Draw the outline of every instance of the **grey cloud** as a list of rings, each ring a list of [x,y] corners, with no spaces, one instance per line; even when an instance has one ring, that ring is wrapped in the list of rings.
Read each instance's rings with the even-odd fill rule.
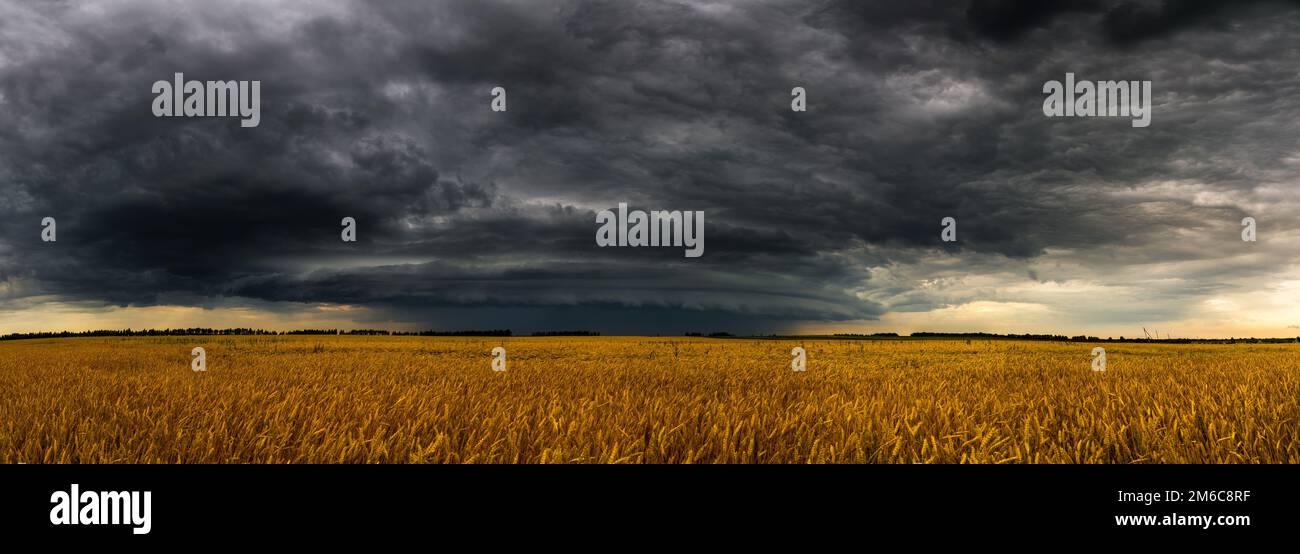
[[[0,302],[35,294],[120,305],[148,305],[185,297],[365,304],[430,324],[470,310],[555,324],[589,315],[617,329],[619,319],[647,313],[637,329],[687,325],[692,314],[716,323],[775,328],[792,321],[848,321],[981,299],[1013,300],[974,290],[950,297],[921,289],[919,281],[957,270],[1054,283],[1070,276],[1024,265],[1064,249],[1080,264],[1124,252],[1113,264],[1210,261],[1230,255],[1236,222],[1245,214],[1265,218],[1278,235],[1296,226],[1267,207],[1255,214],[1261,188],[1296,179],[1297,55],[1287,33],[1299,19],[1288,3],[1260,2],[1233,9],[1194,2],[1135,5],[1098,2],[769,3],[448,1],[329,4],[315,13],[294,4],[268,4],[261,13],[195,3],[167,12],[148,2],[117,4],[93,19],[68,4],[5,5],[0,12],[0,104],[7,121],[0,129],[0,283],[22,279]],[[1090,79],[1152,79],[1158,106],[1152,128],[1136,130],[1120,119],[1062,120],[1041,117],[1041,84],[1068,71]],[[260,79],[264,83],[262,125],[243,130],[232,120],[158,119],[149,114],[149,84],[180,70],[197,79]],[[703,210],[708,215],[706,257],[684,261],[679,249],[600,249],[594,246],[595,212],[620,202],[651,209]],[[1188,270],[1188,295],[1210,295],[1235,278],[1253,278],[1300,259],[1295,248],[1273,247],[1275,265]],[[59,217],[58,246],[40,244],[35,223],[47,214]],[[939,242],[939,220],[950,215],[959,220],[959,243]],[[809,89],[809,112],[790,113],[789,91],[795,85]],[[896,282],[873,282],[871,268],[911,266]],[[507,87],[510,111],[490,113],[488,90]],[[339,219],[357,218],[360,242],[339,242]],[[1201,197],[1170,195],[1152,183],[1193,183]],[[933,260],[960,260],[960,269],[936,269]],[[1201,32],[1216,17],[1232,23]]]

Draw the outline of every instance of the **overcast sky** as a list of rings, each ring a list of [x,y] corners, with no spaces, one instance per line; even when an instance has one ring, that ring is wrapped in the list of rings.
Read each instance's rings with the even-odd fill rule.
[[[1297,336],[1300,326],[1300,2],[908,1],[633,2],[463,1],[306,2],[0,1],[0,331],[194,326],[428,328],[590,329],[606,333],[976,331],[1142,336],[1142,327],[1174,336]],[[622,202],[641,208],[705,212],[705,255],[688,259],[681,248],[598,248],[596,213]],[[1149,128],[1133,128],[1128,118],[1047,118],[1042,85],[1068,72],[1086,80],[1151,80],[1155,110]],[[261,80],[261,124],[243,129],[235,118],[156,118],[151,85],[178,72],[193,80]],[[358,242],[340,240],[342,217],[358,220]],[[57,218],[57,243],[40,241],[43,217]],[[957,219],[958,242],[940,241],[943,217]],[[789,109],[794,86],[807,89],[807,112]],[[492,112],[490,90],[506,88],[508,111]],[[1241,241],[1243,217],[1257,220],[1257,242]]]

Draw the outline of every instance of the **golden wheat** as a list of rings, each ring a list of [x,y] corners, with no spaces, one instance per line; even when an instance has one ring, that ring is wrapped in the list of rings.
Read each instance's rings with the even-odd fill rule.
[[[805,341],[674,338],[447,338],[328,336],[257,336],[243,337],[89,338],[0,342],[0,462],[13,463],[841,463],[1300,463],[1300,348],[1295,345],[1185,345],[1107,344],[1108,372],[1091,372],[1091,344],[1005,341],[851,340]],[[489,353],[495,345],[508,348],[508,371],[492,372]],[[190,348],[206,347],[208,372],[190,371]],[[791,347],[807,348],[807,372],[790,371]]]

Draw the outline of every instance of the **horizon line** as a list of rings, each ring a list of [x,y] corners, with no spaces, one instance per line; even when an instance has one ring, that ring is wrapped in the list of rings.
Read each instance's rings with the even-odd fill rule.
[[[160,336],[343,336],[508,337],[518,338],[537,337],[672,337],[695,338],[756,338],[760,339],[801,338],[834,339],[976,339],[1053,340],[1076,342],[1144,342],[1159,343],[1243,341],[1300,342],[1300,336],[1206,338],[1202,337],[1176,337],[1154,338],[1148,337],[1108,336],[1031,333],[994,333],[978,331],[958,332],[919,331],[903,334],[898,332],[789,334],[785,333],[751,334],[735,334],[724,331],[700,332],[607,334],[590,330],[547,330],[516,334],[510,329],[477,329],[408,331],[385,329],[302,328],[283,330],[243,327],[210,328],[204,327],[172,328],[135,328],[115,329],[41,331],[19,332],[0,335],[0,340],[16,340],[50,338]]]

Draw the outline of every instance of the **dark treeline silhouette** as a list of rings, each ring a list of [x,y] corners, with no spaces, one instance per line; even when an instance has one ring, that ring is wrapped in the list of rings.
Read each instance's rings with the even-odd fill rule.
[[[832,335],[836,337],[844,337],[855,338],[860,337],[864,338],[883,337],[898,337],[899,333],[889,332],[880,332],[869,334],[845,333],[839,333]]]
[[[586,331],[540,331],[532,333],[532,336],[537,337],[566,336],[600,336],[600,332]]]
[[[1032,334],[1002,334],[978,332],[974,333],[916,332],[912,332],[909,336],[920,338],[954,338],[987,339],[996,338],[1026,340],[1071,341],[1098,341],[1103,339],[1081,335],[1072,337],[1064,335]]]
[[[1100,338],[1095,336],[1079,335],[1075,336],[1042,334],[1001,334],[981,332],[948,333],[944,332],[926,332],[922,331],[905,335],[889,332],[867,334],[841,333],[830,335],[756,335],[742,338],[786,339],[793,338],[837,339],[850,340],[873,339],[895,339],[904,340],[917,339],[972,340],[1013,340],[1075,342],[1123,343],[1204,344],[1267,343],[1300,343],[1300,337],[1252,338],[1227,338],[1223,339],[1201,338],[1168,338],[1164,339],[1115,337]],[[707,335],[713,337],[731,337],[726,333],[714,333]],[[699,333],[686,333],[686,336],[705,336]]]
[[[509,337],[514,335],[510,329],[499,329],[497,330],[477,330],[455,331],[434,331],[430,330],[424,331],[405,333],[403,334],[414,336],[478,336]]]
[[[505,336],[512,336],[512,331],[508,329],[488,330],[435,331],[431,330],[419,331],[394,331],[375,329],[333,330],[307,329],[282,332],[283,335],[373,335],[396,336],[492,336],[496,337]]]
[[[1202,343],[1228,344],[1243,343],[1283,343],[1300,342],[1300,337],[1203,339],[1195,338],[1165,338],[1165,339],[1113,337],[1102,338],[1084,335],[1071,336],[1038,334],[959,333],[915,332],[909,336],[916,338],[984,339],[1042,340],[1047,341],[1078,342],[1115,342],[1181,344]]]
[[[274,331],[246,328],[217,329],[203,328],[176,328],[178,329],[106,330],[98,330],[74,332],[67,331],[51,332],[16,333],[0,336],[0,340],[8,340],[50,338],[90,337],[162,336],[213,335],[273,335],[284,334]]]
[[[508,329],[492,330],[436,331],[394,331],[371,329],[343,330],[335,329],[310,329],[286,331],[276,331],[246,328],[217,329],[203,328],[177,328],[179,329],[115,330],[100,330],[73,332],[68,331],[50,332],[16,333],[0,336],[0,340],[88,337],[100,337],[201,336],[296,335],[374,335],[397,336],[478,336],[507,337],[512,336],[512,331]]]
[[[1080,335],[1073,336],[1044,334],[1003,334],[980,332],[948,333],[941,332],[914,332],[905,337],[901,337],[896,333],[876,333],[871,335],[849,334],[835,334],[834,338],[870,338],[889,337],[931,339],[1007,340],[1053,341],[1064,342],[1101,342],[1154,343],[1177,344],[1206,343],[1224,344],[1247,343],[1285,343],[1300,342],[1300,337],[1203,339],[1197,338],[1176,338],[1156,339],[1148,338],[1112,337],[1102,338],[1094,336]]]

